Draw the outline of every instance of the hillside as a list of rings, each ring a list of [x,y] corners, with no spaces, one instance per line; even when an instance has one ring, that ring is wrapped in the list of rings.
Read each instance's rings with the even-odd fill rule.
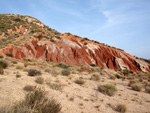
[[[147,60],[137,58],[119,49],[91,40],[67,33],[62,34],[46,26],[38,20],[29,16],[11,15],[0,15],[0,113],[150,113],[150,65]]]
[[[145,72],[149,71],[150,73],[150,65],[144,61],[140,59],[135,58],[135,57],[130,55],[122,50],[102,44],[98,42],[89,40],[86,38],[82,38],[78,36],[67,33],[62,34],[53,29],[50,28],[46,26],[41,22],[33,17],[16,15],[6,15],[2,14],[4,15],[0,15],[0,54],[1,56],[6,57],[7,53],[11,54],[17,59],[34,59],[38,61],[44,61],[56,63],[56,64],[61,63],[68,65],[77,66],[84,65],[88,67],[95,66],[117,70],[122,69],[126,69],[134,71],[141,71]]]

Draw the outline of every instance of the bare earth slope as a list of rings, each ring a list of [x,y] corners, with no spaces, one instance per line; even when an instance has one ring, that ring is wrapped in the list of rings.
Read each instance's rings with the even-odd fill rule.
[[[69,65],[85,65],[89,66],[94,65],[105,68],[113,69],[115,70],[122,69],[126,69],[136,71],[150,72],[150,65],[142,60],[136,58],[119,49],[112,47],[93,41],[88,40],[88,39],[73,35],[69,33],[62,34],[46,26],[36,19],[32,18],[33,17],[14,15],[0,15],[1,20],[0,29],[1,29],[0,36],[0,55],[6,56],[4,55],[7,53],[12,53],[16,59],[25,59],[23,58],[31,59],[35,59],[39,61],[44,61],[58,63],[63,63]]]

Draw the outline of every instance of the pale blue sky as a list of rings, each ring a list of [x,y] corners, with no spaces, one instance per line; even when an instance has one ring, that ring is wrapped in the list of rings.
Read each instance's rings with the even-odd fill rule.
[[[98,41],[124,50],[132,55],[136,55],[136,56],[145,58],[150,59],[150,0],[0,0],[1,7],[0,8],[0,14],[4,14],[8,13],[13,14],[28,15],[36,18],[43,22],[46,25],[62,33],[68,32],[82,37],[86,37],[92,40]]]

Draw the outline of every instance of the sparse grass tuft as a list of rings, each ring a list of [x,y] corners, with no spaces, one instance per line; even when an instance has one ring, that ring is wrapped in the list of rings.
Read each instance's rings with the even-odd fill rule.
[[[39,84],[43,84],[44,82],[44,78],[42,77],[37,77],[35,81],[35,82]]]
[[[132,90],[139,91],[140,92],[141,91],[143,86],[142,85],[141,83],[135,83],[131,85]]]
[[[42,75],[41,71],[36,69],[30,69],[28,72],[28,76],[33,76]]]
[[[61,74],[62,72],[62,75],[67,76],[70,74],[70,70],[66,69],[62,70]]]
[[[105,84],[107,85],[99,85],[98,87],[98,91],[103,93],[104,94],[109,95],[107,96],[112,96],[116,93],[117,89],[114,85],[110,84]]]
[[[118,104],[116,110],[117,111],[121,113],[125,113],[127,110],[126,106],[123,104]]]

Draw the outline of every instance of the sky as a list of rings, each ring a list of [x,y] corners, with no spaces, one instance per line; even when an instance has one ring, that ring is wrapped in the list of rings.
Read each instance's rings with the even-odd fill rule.
[[[69,32],[72,34],[76,35],[100,42],[100,43],[104,43],[114,47],[122,49],[126,52],[134,56],[143,58],[150,59],[150,0],[0,0],[0,14],[13,14],[26,15],[31,16],[36,18],[46,25],[62,33]]]

